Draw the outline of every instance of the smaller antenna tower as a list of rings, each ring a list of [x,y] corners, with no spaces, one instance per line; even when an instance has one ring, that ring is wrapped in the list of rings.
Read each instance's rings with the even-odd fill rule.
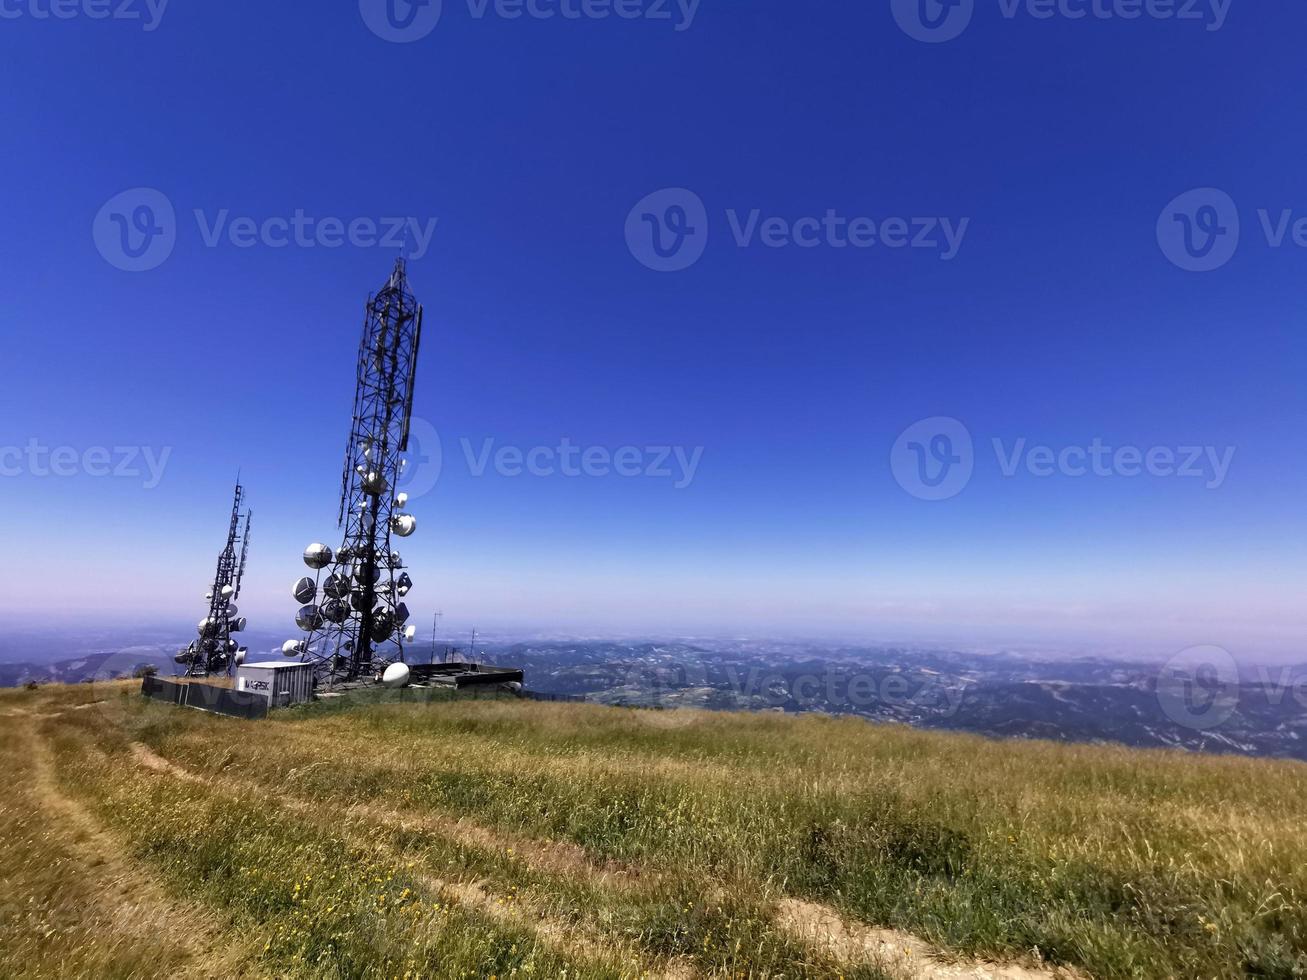
[[[246,494],[237,476],[226,544],[219,556],[213,583],[205,598],[209,601],[208,615],[197,626],[199,637],[175,657],[176,662],[185,666],[187,676],[207,676],[217,673],[230,673],[232,668],[243,661],[247,650],[231,635],[244,631],[247,624],[235,604],[247,564],[253,511],[240,512]]]

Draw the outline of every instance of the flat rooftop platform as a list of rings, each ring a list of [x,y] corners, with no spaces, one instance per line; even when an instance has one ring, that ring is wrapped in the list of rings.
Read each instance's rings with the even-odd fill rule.
[[[449,686],[459,689],[469,687],[514,683],[523,683],[524,673],[522,669],[465,663],[437,663],[433,664],[409,664],[412,682]]]

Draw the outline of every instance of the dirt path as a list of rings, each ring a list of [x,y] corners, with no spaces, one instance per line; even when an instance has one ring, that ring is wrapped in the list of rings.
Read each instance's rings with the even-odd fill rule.
[[[877,928],[847,920],[832,908],[788,897],[777,904],[775,923],[778,929],[842,964],[874,964],[893,975],[916,980],[1081,980],[1082,975],[1070,970],[952,959],[936,947],[905,931]],[[399,811],[369,803],[348,805],[346,812],[394,829],[416,828],[444,835],[469,845],[499,852],[511,851],[534,869],[545,873],[580,876],[602,886],[633,887],[657,881],[657,873],[629,865],[595,862],[580,846],[567,842],[541,841],[494,830],[467,820]],[[423,880],[429,888],[455,897],[459,903],[500,921],[531,928],[544,941],[563,952],[589,957],[599,956],[603,937],[590,937],[573,924],[554,921],[530,909],[528,904],[508,902],[488,891],[482,884],[451,881],[427,876]],[[259,786],[225,776],[208,780],[136,743],[132,752],[141,765],[161,773],[192,782],[219,782],[237,790],[261,792]],[[310,816],[320,816],[321,801],[279,793],[279,803]],[[673,963],[662,975],[681,979],[695,975],[688,967]]]
[[[822,951],[841,963],[873,963],[891,974],[915,980],[1078,980],[1080,974],[1062,969],[1039,968],[979,961],[950,961],[936,948],[913,935],[899,930],[877,928],[849,921],[829,907],[796,899],[786,899],[778,903],[776,923],[781,930]]]
[[[355,803],[345,806],[344,814],[361,816],[373,822],[401,830],[416,829],[450,838],[471,846],[502,853],[511,852],[534,870],[550,874],[565,874],[581,877],[600,885],[611,882],[657,881],[657,875],[645,869],[615,861],[595,861],[578,844],[562,841],[546,841],[491,829],[463,818],[444,817],[438,814],[405,812],[371,803]],[[161,756],[142,743],[132,743],[132,754],[139,764],[156,772],[169,774],[181,780],[198,783],[217,782],[237,790],[259,792],[260,788],[255,783],[226,776],[204,777]],[[285,804],[306,810],[318,810],[322,802],[311,798],[279,793],[278,798]],[[286,781],[290,783],[300,770],[292,770]]]
[[[644,953],[631,944],[590,930],[580,924],[560,920],[533,906],[530,900],[494,894],[481,881],[465,882],[423,874],[417,876],[427,890],[500,923],[526,929],[552,949],[567,956],[599,962],[614,960],[642,963],[643,975],[671,980],[689,980],[696,975],[688,965],[677,962],[652,963]],[[613,871],[591,863],[582,849],[574,845],[546,843],[523,838],[502,836],[482,826],[463,821],[404,814],[369,804],[354,804],[343,812],[363,817],[376,825],[392,829],[418,828],[442,834],[469,845],[500,852],[512,851],[533,867],[553,873],[577,873],[610,879]],[[225,776],[205,778],[163,757],[141,743],[133,743],[132,756],[143,768],[178,779],[241,792],[264,793],[262,788],[252,783]],[[285,793],[277,793],[276,803],[315,822],[323,822],[322,802]],[[383,842],[369,842],[392,863],[404,863],[405,857]],[[323,825],[338,833],[340,828],[338,811]]]
[[[124,843],[99,822],[91,811],[59,788],[52,749],[34,722],[40,716],[31,716],[32,722],[17,729],[28,746],[32,769],[32,792],[39,807],[52,819],[47,822],[53,833],[58,833],[80,864],[79,873],[94,885],[91,889],[96,906],[116,930],[156,946],[162,939],[187,957],[181,976],[240,976],[240,954],[209,911],[168,894],[143,868],[125,857]]]

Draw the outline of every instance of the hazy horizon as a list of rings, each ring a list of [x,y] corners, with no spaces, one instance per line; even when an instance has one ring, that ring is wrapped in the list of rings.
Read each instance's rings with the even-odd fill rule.
[[[951,642],[1290,651],[1307,645],[1307,463],[1298,451],[1307,417],[1302,151],[1307,141],[1294,100],[1263,97],[1293,88],[1307,6],[1225,19],[1009,17],[981,9],[957,38],[925,37],[886,2],[808,13],[776,0],[698,8],[692,23],[446,16],[423,36],[391,36],[350,5],[172,5],[154,26],[83,16],[5,20],[10,141],[5,278],[0,504],[8,518],[0,618],[88,616],[200,619],[239,471],[255,518],[242,610],[254,626],[294,634],[291,589],[310,541],[338,546],[337,503],[364,303],[402,254],[426,317],[417,373],[412,463],[403,481],[418,533],[398,543],[416,584],[407,600],[421,631],[435,608],[461,624],[528,623],[551,629],[942,637]],[[404,152],[377,153],[376,133],[397,133]]]

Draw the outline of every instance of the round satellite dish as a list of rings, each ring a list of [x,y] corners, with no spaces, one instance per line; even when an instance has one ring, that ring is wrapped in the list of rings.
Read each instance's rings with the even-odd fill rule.
[[[197,629],[200,636],[207,636],[213,632],[215,625],[211,619],[207,617],[197,623]]]
[[[395,506],[402,508],[407,505],[409,497],[408,492],[401,492],[395,496]]]
[[[361,583],[365,582],[369,578],[368,567],[362,564],[354,566],[353,572],[355,579]],[[380,568],[374,565],[371,569],[370,579],[372,584],[376,584],[380,577]]]
[[[337,625],[341,624],[348,618],[350,610],[347,604],[337,599],[329,599],[322,607],[322,614],[325,619],[330,622]]]
[[[332,573],[323,584],[323,593],[331,599],[344,599],[349,595],[350,585],[348,578],[338,573]]]
[[[226,614],[229,619],[238,616],[239,610],[236,604],[228,603],[226,607]]]
[[[415,532],[417,523],[415,517],[409,514],[397,514],[392,516],[391,523],[392,531],[400,537],[407,537],[411,535]]]
[[[301,604],[305,604],[313,602],[316,597],[317,590],[314,580],[308,577],[303,577],[295,583],[292,590],[292,594],[295,600]]]
[[[292,639],[285,642],[282,646],[281,651],[283,656],[290,657],[295,656],[301,653],[302,641],[298,641]]]
[[[236,651],[234,661],[238,667],[243,664],[247,657],[249,651],[245,648],[241,648]]]
[[[304,561],[307,566],[314,569],[321,569],[332,562],[332,550],[322,543],[313,543],[304,551]]]
[[[247,627],[247,619],[244,617],[238,617],[229,625],[230,632],[243,632]]]
[[[410,625],[405,628],[404,633],[403,633],[405,641],[413,641],[416,635],[417,631],[416,625]]]
[[[365,474],[362,483],[362,488],[364,492],[370,495],[377,496],[386,493],[389,488],[388,482],[382,473],[376,471],[372,471]]]
[[[396,663],[389,666],[382,675],[382,683],[389,688],[402,688],[409,683],[411,672],[408,666],[402,663]]]
[[[361,612],[367,605],[369,600],[361,590],[351,592],[350,602],[351,606],[357,611]]]
[[[349,565],[354,559],[353,549],[347,547],[343,547],[336,556],[337,563]]]
[[[221,590],[222,597],[226,598],[231,596],[235,591],[232,585],[224,585]]]
[[[313,604],[306,604],[300,608],[296,616],[296,623],[302,630],[309,632],[318,628],[322,625],[322,616],[318,607]]]

